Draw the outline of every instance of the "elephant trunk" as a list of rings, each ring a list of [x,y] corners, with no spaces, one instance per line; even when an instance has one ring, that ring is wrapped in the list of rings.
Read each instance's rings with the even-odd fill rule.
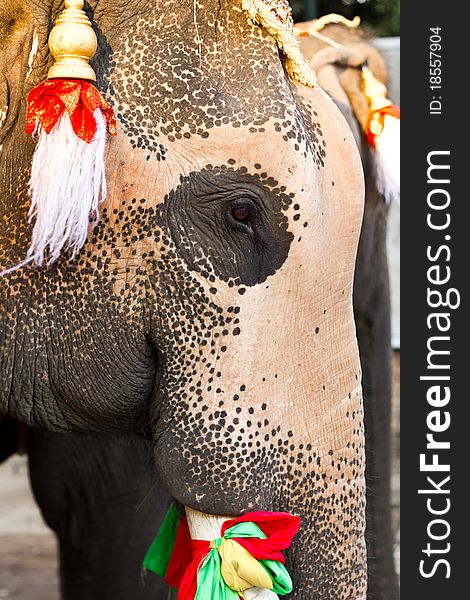
[[[357,515],[363,514],[364,504],[365,480],[362,472],[355,479],[341,483],[333,481],[330,485],[326,485],[327,480],[320,476],[321,485],[325,491],[317,496],[317,501],[311,504],[309,514],[303,511],[301,528],[287,554],[286,564],[294,583],[293,592],[288,596],[292,600],[319,599],[352,600],[366,600],[366,568],[365,561],[366,549],[364,535],[363,518],[358,520]],[[186,507],[186,512],[191,538],[199,540],[213,540],[220,537],[222,523],[233,517],[208,514]],[[245,592],[248,600],[274,600],[279,597],[271,591],[258,588],[251,588]],[[284,510],[290,503],[283,503]],[[298,505],[295,512],[301,512]],[[343,507],[346,500],[348,507]],[[316,490],[311,490],[314,496]]]
[[[169,492],[183,505],[207,514],[238,516],[249,511],[283,511],[301,517],[301,530],[287,556],[294,582],[292,598],[314,600],[349,600],[364,597],[366,587],[364,442],[361,375],[352,309],[352,271],[358,231],[350,227],[351,218],[356,225],[363,209],[356,206],[348,213],[339,204],[342,199],[333,197],[327,210],[317,216],[311,233],[303,225],[278,278],[270,277],[261,284],[239,288],[215,284],[212,290],[195,274],[194,293],[206,297],[204,315],[211,315],[211,326],[202,328],[200,315],[189,306],[183,322],[174,324],[171,339],[155,338],[154,343],[160,350],[158,386],[152,407],[152,426],[156,467]],[[334,235],[324,236],[329,209],[335,213]],[[313,245],[318,251],[304,259]],[[338,258],[332,267],[331,256]]]
[[[200,446],[201,438],[192,439],[190,429],[183,431],[186,438],[182,451],[178,452],[162,445],[164,434],[156,444],[156,462],[165,483],[175,498],[185,505],[191,521],[195,509],[206,514],[206,521],[201,517],[205,528],[213,519],[220,528],[220,514],[224,519],[251,511],[263,510],[287,512],[301,517],[301,528],[286,556],[288,569],[295,584],[290,599],[307,600],[353,600],[365,598],[367,584],[365,532],[365,486],[361,388],[357,384],[352,390],[336,400],[331,408],[310,406],[311,419],[306,419],[302,428],[297,420],[295,430],[293,418],[296,412],[287,400],[287,411],[278,421],[254,411],[234,411],[234,416],[229,416],[228,411],[219,410],[219,423],[209,418],[209,425],[200,427],[205,446]],[[240,456],[231,455],[225,443],[239,443]],[[194,537],[201,540],[201,530],[196,521]],[[173,439],[182,439],[183,432],[173,431]],[[206,539],[220,536],[210,529]],[[200,456],[194,452],[199,447]]]

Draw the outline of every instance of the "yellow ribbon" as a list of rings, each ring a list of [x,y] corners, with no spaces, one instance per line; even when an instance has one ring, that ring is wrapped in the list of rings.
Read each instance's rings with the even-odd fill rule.
[[[221,573],[224,580],[229,587],[234,591],[241,592],[252,587],[257,587],[269,589],[273,589],[273,583],[271,578],[258,560],[251,555],[248,551],[234,540],[223,538],[220,546],[218,549],[221,560]]]

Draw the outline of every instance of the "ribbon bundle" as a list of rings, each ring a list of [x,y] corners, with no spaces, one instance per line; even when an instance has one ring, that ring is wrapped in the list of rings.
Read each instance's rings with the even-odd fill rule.
[[[144,567],[163,577],[170,586],[178,590],[178,600],[237,600],[245,597],[244,592],[253,587],[268,589],[279,595],[284,595],[292,591],[292,581],[284,565],[285,561],[281,551],[288,548],[300,525],[300,518],[284,513],[252,512],[226,522],[222,525],[220,537],[212,541],[192,540],[190,536],[186,518],[179,515],[176,507],[172,504],[158,534],[148,551],[143,563]]]

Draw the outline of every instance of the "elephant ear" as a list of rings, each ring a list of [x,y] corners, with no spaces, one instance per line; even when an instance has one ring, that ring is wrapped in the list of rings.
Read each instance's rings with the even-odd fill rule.
[[[28,60],[24,55],[27,46],[26,42],[30,23],[30,19],[21,0],[0,0],[0,132],[0,145],[15,123],[22,94],[22,86],[18,85],[21,80],[24,62]]]
[[[115,112],[91,82],[97,78],[89,63],[97,48],[97,37],[84,10],[84,0],[65,0],[64,7],[56,19],[48,37],[48,46],[54,61],[47,74],[47,79],[28,92],[25,120],[25,132],[34,136],[37,141],[32,160],[29,186],[30,204],[28,220],[34,222],[31,241],[25,260],[1,272],[0,276],[33,262],[37,265],[50,264],[57,260],[63,251],[68,251],[73,259],[86,242],[90,222],[97,222],[99,214],[99,205],[106,197],[105,163],[104,158],[107,135],[117,135]],[[21,33],[29,21],[19,1],[15,0],[10,4],[10,10],[2,10],[3,32],[9,48],[19,47],[10,40]],[[17,77],[16,93],[21,95],[31,70],[38,43],[36,30],[30,32],[30,55],[18,61],[23,80]],[[10,89],[6,80],[6,91],[9,113],[11,108]],[[19,48],[28,48],[24,41]]]

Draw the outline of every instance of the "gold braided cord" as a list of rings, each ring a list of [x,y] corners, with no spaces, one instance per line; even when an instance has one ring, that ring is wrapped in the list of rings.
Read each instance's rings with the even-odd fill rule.
[[[350,20],[341,15],[330,13],[319,18],[311,22],[311,28],[315,31],[320,31],[327,26],[333,24],[341,24],[353,29],[358,28],[361,22],[361,18],[359,16],[355,16],[354,19]]]
[[[334,24],[341,24],[351,29],[356,29],[360,24],[361,20],[359,16],[355,16],[353,20],[349,20],[342,16],[333,13],[311,21],[303,22],[295,24],[294,29],[294,35],[297,37],[310,35],[310,36],[315,37],[335,47],[341,47],[341,44],[331,43],[328,38],[319,32],[329,25]]]
[[[286,71],[292,78],[309,87],[314,87],[316,84],[316,78],[315,74],[301,53],[299,43],[294,34],[293,23],[290,6],[287,0],[242,0],[242,9],[246,11],[251,20],[265,29],[275,40],[280,50],[284,56],[284,66]]]

